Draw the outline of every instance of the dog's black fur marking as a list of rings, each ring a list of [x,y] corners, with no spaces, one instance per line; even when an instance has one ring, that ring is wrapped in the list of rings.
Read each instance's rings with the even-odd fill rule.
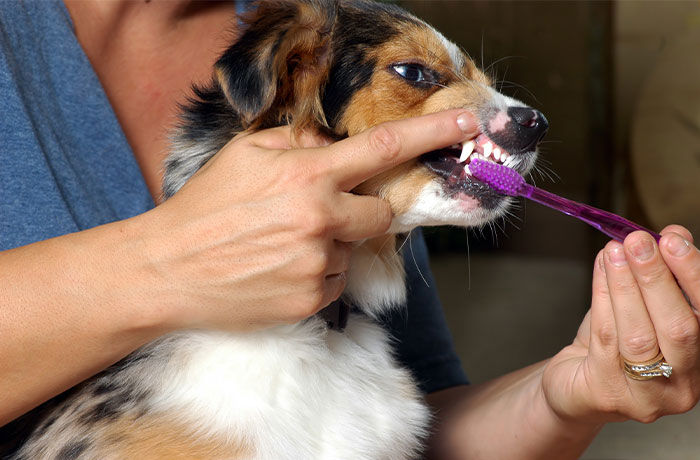
[[[129,398],[122,394],[117,395],[119,396],[102,401],[94,406],[88,411],[81,415],[80,420],[83,423],[87,425],[91,425],[102,420],[111,418],[122,411],[122,406],[129,402]]]
[[[56,460],[75,460],[86,450],[90,447],[90,442],[86,439],[81,439],[79,440],[72,441],[64,446],[59,452],[56,456]]]
[[[368,3],[362,3],[363,10],[340,8],[338,21],[335,33],[338,39],[334,41],[333,55],[335,59],[330,71],[329,80],[324,92],[322,100],[325,115],[332,130],[337,124],[352,96],[370,83],[376,67],[376,61],[366,57],[366,49],[373,49],[382,44],[387,42],[400,33],[398,25],[411,20],[398,11],[391,5]],[[388,12],[394,21],[386,21],[384,16],[371,13],[375,21],[367,21],[367,9],[378,9]],[[335,133],[342,136],[348,133]]]
[[[32,410],[4,426],[0,427],[0,459],[4,459],[22,460],[22,457],[14,457],[13,454],[19,450],[27,439],[34,431],[39,429],[45,431],[63,414],[67,407],[64,402],[77,392],[80,386],[71,389],[49,400]]]
[[[120,386],[115,382],[103,379],[100,379],[96,385],[92,388],[92,392],[94,396],[99,396],[114,392],[119,390]]]
[[[183,138],[193,142],[199,141],[212,133],[223,131],[233,135],[242,129],[239,120],[216,81],[209,87],[193,87],[194,97],[189,98],[187,105],[181,107],[182,111],[180,116],[181,124],[189,128],[183,132]]]

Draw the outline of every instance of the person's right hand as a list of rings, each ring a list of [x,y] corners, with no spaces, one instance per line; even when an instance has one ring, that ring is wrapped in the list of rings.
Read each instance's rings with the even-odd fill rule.
[[[166,297],[167,317],[173,327],[211,327],[235,330],[250,330],[274,324],[296,322],[315,313],[339,297],[345,286],[344,272],[348,269],[351,242],[384,234],[393,218],[388,203],[378,198],[353,194],[349,191],[370,177],[428,151],[456,143],[474,135],[477,129],[472,117],[463,111],[452,111],[388,123],[331,145],[324,139],[307,134],[302,135],[298,146],[292,146],[290,128],[284,127],[238,136],[227,144],[170,199],[142,217],[144,253],[156,278],[155,292]]]

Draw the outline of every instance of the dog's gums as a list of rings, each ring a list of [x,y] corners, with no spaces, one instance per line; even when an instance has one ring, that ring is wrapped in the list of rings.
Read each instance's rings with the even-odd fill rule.
[[[517,155],[512,155],[497,144],[484,133],[480,133],[476,137],[464,141],[460,144],[455,144],[447,148],[427,153],[421,157],[421,162],[433,172],[445,180],[446,186],[454,192],[458,192],[455,196],[462,199],[470,197],[476,198],[484,208],[496,208],[504,196],[495,192],[482,181],[474,177],[469,170],[468,166],[473,159],[479,159],[496,163],[517,170],[527,164],[520,160]]]

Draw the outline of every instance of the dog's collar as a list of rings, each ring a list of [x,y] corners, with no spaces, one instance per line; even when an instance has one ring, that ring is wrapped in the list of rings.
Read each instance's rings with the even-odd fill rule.
[[[322,310],[318,312],[319,316],[326,321],[329,329],[341,332],[345,329],[348,321],[350,306],[341,300],[336,300]]]

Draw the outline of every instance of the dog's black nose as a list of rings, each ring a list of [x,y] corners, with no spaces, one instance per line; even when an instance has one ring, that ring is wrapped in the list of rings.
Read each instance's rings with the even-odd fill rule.
[[[511,128],[515,130],[513,142],[516,152],[522,152],[532,151],[540,141],[546,133],[548,129],[548,122],[542,113],[529,107],[510,107],[507,111],[508,116],[514,121]]]

